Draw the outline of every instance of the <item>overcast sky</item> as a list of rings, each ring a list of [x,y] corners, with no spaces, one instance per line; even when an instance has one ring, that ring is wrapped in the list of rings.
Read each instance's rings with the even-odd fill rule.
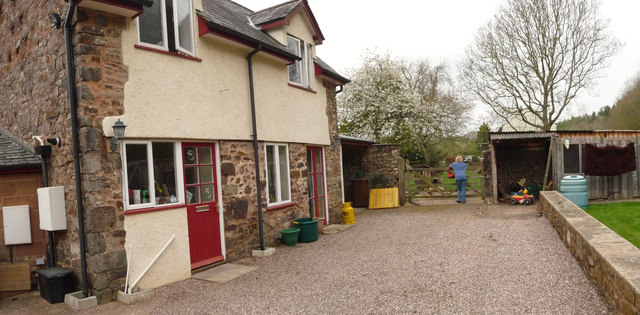
[[[323,44],[317,47],[317,55],[339,72],[345,74],[346,70],[358,66],[361,62],[361,57],[367,49],[390,53],[394,56],[414,59],[419,58],[427,58],[433,63],[446,62],[453,74],[457,64],[464,55],[464,50],[471,42],[477,29],[491,20],[496,10],[506,0],[459,0],[455,1],[427,0],[362,1],[358,0],[307,0],[325,37]],[[640,0],[603,0],[601,6],[602,18],[609,19],[610,32],[626,45],[611,59],[609,67],[602,73],[597,85],[591,90],[583,92],[571,114],[591,113],[606,105],[613,105],[622,93],[628,82],[640,72],[640,19]],[[254,11],[260,10],[285,1],[277,0],[237,0],[235,1]]]

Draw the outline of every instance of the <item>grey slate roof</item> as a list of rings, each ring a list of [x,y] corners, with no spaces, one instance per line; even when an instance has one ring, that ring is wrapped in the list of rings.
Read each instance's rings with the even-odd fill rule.
[[[209,28],[217,32],[229,35],[256,46],[260,44],[266,49],[288,58],[300,60],[300,58],[288,50],[286,46],[282,44],[266,32],[261,30],[253,25],[262,24],[271,21],[283,18],[301,4],[302,0],[294,0],[256,12],[254,12],[230,0],[203,0],[203,11],[197,10],[197,14],[205,20]],[[348,84],[349,80],[339,74],[327,64],[319,58],[315,58],[315,62],[323,69],[323,74],[327,75]]]
[[[351,81],[350,80],[342,76],[336,71],[332,68],[326,63],[322,60],[320,58],[316,57],[314,60],[316,64],[322,68],[323,72],[323,74],[325,74],[336,79],[345,83],[349,83]]]
[[[250,15],[250,17],[255,25],[261,25],[266,24],[270,22],[284,18],[294,9],[301,3],[301,0],[294,0],[265,9],[256,12]]]
[[[0,129],[0,170],[16,169],[23,168],[36,167],[41,165],[41,161],[39,157],[22,146],[5,134]]]
[[[198,11],[198,14],[207,21],[207,25],[217,31],[231,35],[254,44],[262,44],[268,49],[292,59],[301,59],[287,50],[287,47],[276,40],[268,34],[250,25],[248,16],[252,14],[252,11],[234,2],[227,0],[203,0],[203,11]]]

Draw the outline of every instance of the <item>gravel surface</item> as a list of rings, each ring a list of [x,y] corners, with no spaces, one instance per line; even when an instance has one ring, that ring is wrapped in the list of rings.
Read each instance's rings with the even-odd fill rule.
[[[272,257],[245,259],[234,263],[257,266],[261,268],[224,284],[192,279],[157,288],[153,300],[130,306],[112,303],[92,309],[88,313],[124,313],[185,314],[191,313],[242,314],[316,314],[373,313],[507,314],[522,313],[547,314],[607,314],[608,309],[546,219],[538,216],[536,206],[465,204],[467,205],[407,207],[389,210],[368,210],[356,215],[356,225],[338,234],[322,236],[317,242],[290,247],[280,246]]]

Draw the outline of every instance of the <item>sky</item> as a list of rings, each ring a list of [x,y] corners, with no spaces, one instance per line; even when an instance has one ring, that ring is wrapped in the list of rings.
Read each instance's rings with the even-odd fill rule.
[[[387,2],[381,1],[347,0],[307,0],[325,38],[324,43],[316,47],[316,54],[341,74],[345,75],[348,69],[357,68],[361,63],[363,54],[369,49],[381,53],[389,52],[393,56],[411,59],[427,59],[433,64],[446,63],[451,73],[455,75],[457,64],[464,56],[464,49],[471,43],[478,28],[490,21],[497,10],[507,0],[461,0],[453,1],[431,0],[396,0]],[[600,10],[602,18],[609,21],[609,29],[612,35],[623,43],[621,50],[609,60],[609,66],[602,71],[594,86],[588,90],[583,90],[572,109],[567,113],[574,116],[596,111],[606,105],[612,106],[621,95],[630,80],[640,73],[640,37],[637,32],[640,28],[640,0],[602,0]],[[252,10],[256,11],[287,1],[285,0],[233,0]],[[473,114],[475,120],[481,120],[488,110],[480,105]]]

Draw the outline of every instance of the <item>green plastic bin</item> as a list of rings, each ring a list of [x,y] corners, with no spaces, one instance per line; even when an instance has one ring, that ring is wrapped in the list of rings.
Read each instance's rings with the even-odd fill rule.
[[[316,218],[306,217],[308,218],[298,218],[293,222],[295,227],[300,229],[300,232],[298,234],[298,242],[304,243],[308,243],[313,242],[318,240],[318,219]]]
[[[289,229],[284,229],[280,231],[281,235],[281,240],[285,245],[290,246],[295,246],[297,243],[300,230],[299,228],[287,228]]]

